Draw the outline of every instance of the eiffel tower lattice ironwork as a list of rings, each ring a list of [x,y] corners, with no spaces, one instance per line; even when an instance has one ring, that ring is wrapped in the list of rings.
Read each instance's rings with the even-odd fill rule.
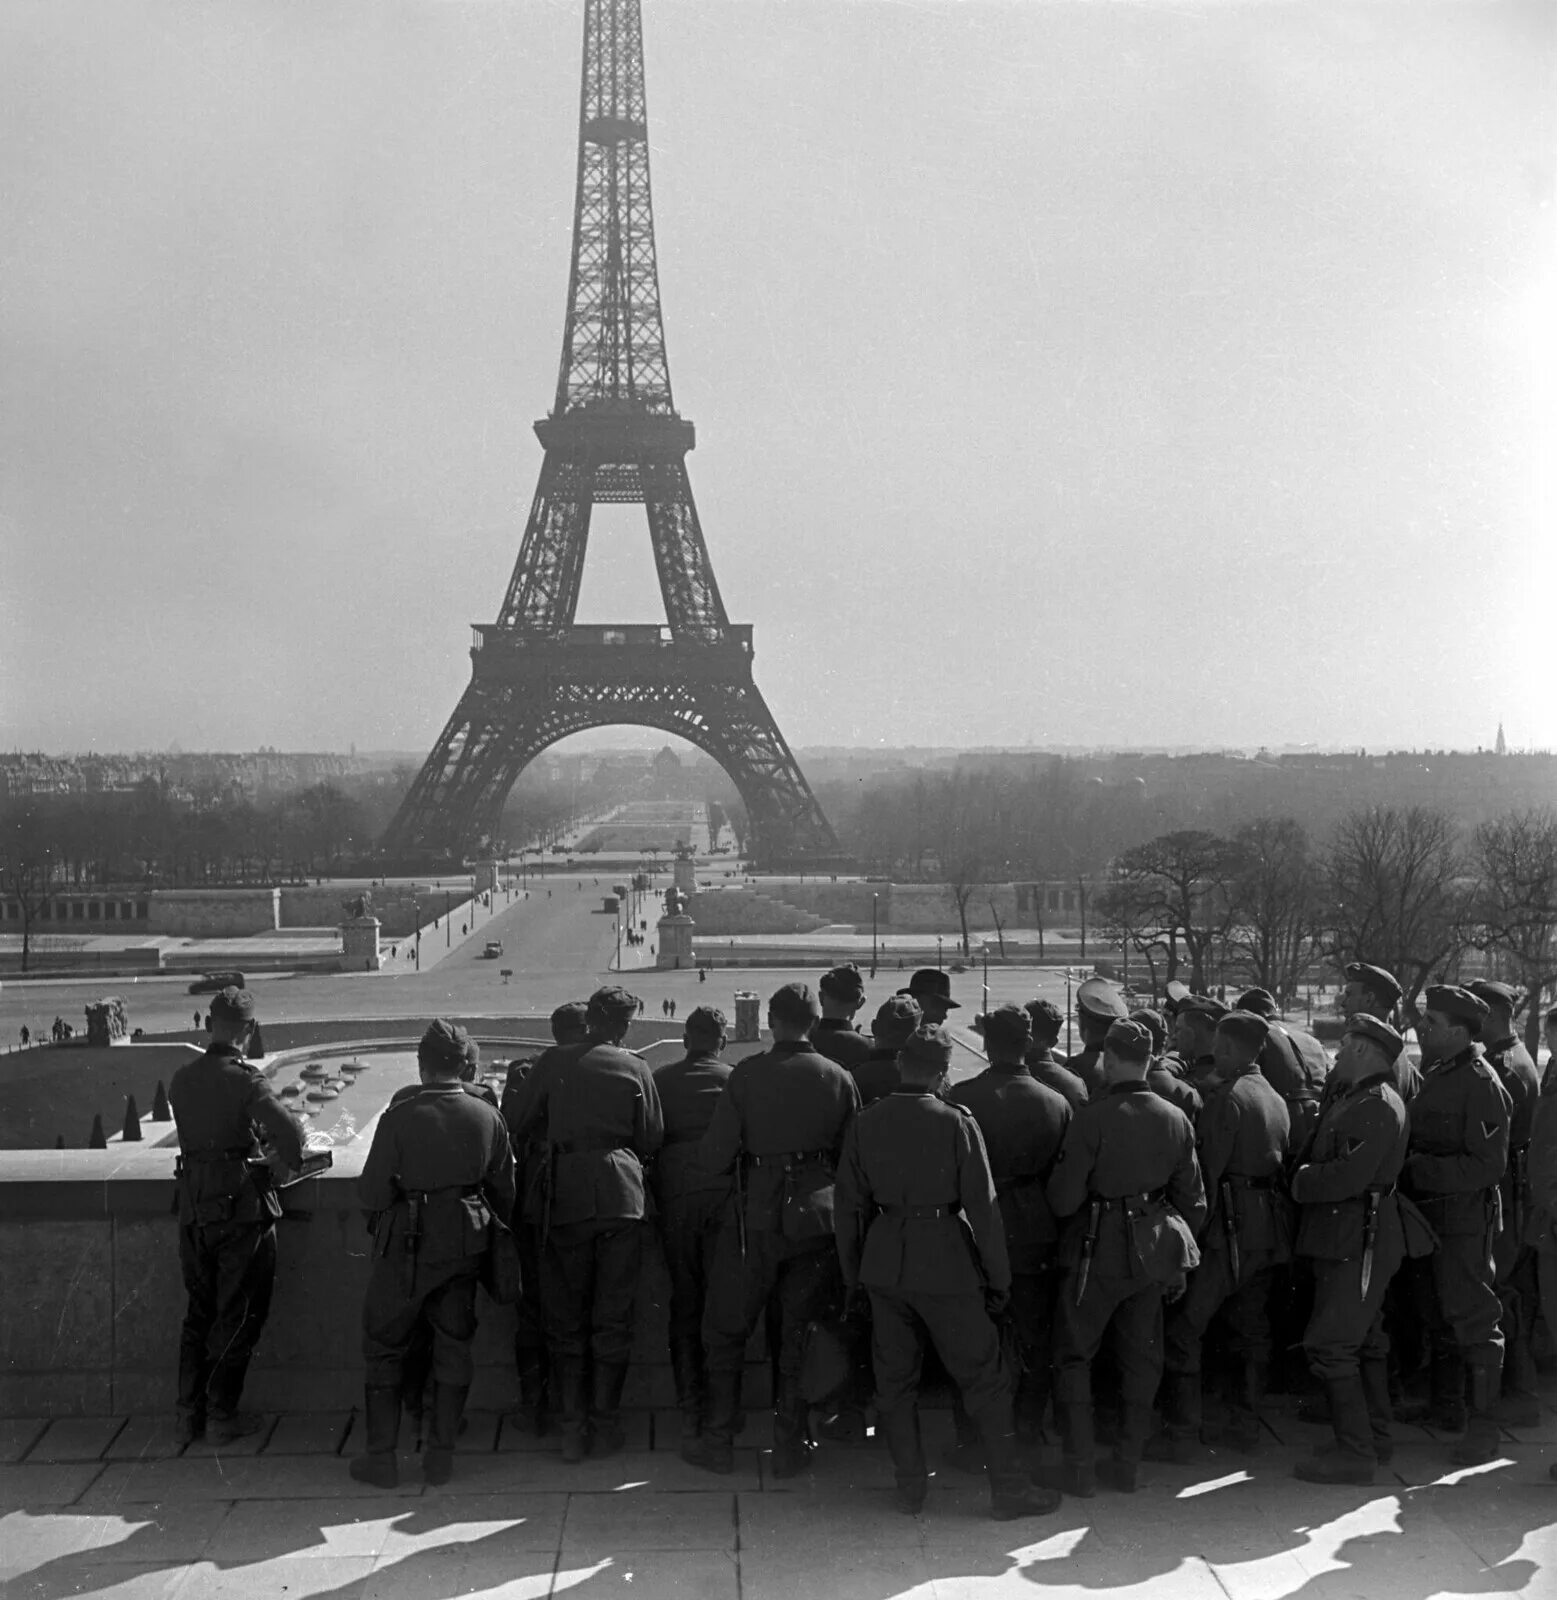
[[[752,677],[752,627],[729,622],[708,555],[685,467],[695,428],[674,409],[662,326],[650,190],[640,0],[586,0],[576,201],[565,333],[554,409],[535,427],[545,455],[516,566],[495,625],[476,625],[470,683],[384,837],[384,849],[397,853],[463,852],[493,839],[507,795],[524,767],[553,742],[588,728],[621,723],[648,725],[682,736],[719,762],[746,802],[757,852],[766,860],[836,857],[840,846]],[[575,618],[594,503],[643,503],[667,621],[666,625],[580,626]]]

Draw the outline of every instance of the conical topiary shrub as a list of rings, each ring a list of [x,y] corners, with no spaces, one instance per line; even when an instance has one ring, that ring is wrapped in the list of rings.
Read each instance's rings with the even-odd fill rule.
[[[140,1118],[135,1097],[132,1093],[127,1099],[122,1138],[127,1141],[140,1141],[142,1137]]]

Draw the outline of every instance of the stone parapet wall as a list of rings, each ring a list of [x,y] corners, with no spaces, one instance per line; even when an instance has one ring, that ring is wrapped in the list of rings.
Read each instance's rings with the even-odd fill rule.
[[[225,889],[166,889],[151,892],[147,930],[152,934],[191,938],[240,937],[274,931],[280,927],[280,890],[275,888],[233,888]]]

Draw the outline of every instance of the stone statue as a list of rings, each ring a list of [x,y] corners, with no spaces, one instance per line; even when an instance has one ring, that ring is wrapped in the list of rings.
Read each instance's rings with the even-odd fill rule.
[[[364,890],[359,896],[341,902],[348,918],[358,919],[373,916],[373,904],[371,890]]]
[[[106,997],[98,1002],[85,1006],[88,1045],[107,1046],[128,1041],[130,1032],[125,1001],[120,997]]]

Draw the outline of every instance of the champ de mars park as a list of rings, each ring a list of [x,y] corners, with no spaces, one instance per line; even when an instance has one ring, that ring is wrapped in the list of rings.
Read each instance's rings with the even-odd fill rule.
[[[1557,696],[1552,693],[1555,19],[1546,7],[568,0],[199,10],[81,2],[5,14],[4,590],[0,838],[0,1589],[7,1596],[963,1597],[1026,1594],[1328,1600],[1557,1595]]]

